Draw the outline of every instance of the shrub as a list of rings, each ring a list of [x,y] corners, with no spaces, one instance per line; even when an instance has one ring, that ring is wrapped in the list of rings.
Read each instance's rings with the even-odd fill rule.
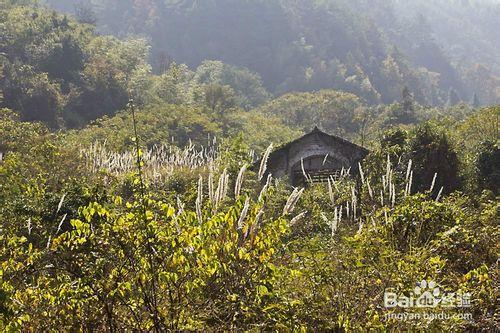
[[[459,188],[461,183],[459,176],[459,163],[457,155],[450,141],[444,132],[434,127],[428,123],[425,124],[417,127],[414,134],[414,138],[411,140],[409,150],[410,150],[409,157],[413,162],[414,168],[414,183],[417,190],[422,192],[429,189],[429,184],[433,183],[434,176],[437,174],[434,189],[436,195],[443,186],[443,193],[450,193]]]

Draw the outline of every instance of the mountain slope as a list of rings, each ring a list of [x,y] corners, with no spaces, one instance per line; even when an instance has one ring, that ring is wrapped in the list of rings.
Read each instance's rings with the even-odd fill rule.
[[[463,100],[468,101],[476,91],[482,104],[496,104],[500,99],[498,76],[499,38],[493,32],[498,26],[498,3],[484,0],[465,1],[442,0],[430,2],[426,1],[308,0],[221,0],[199,1],[193,0],[171,1],[150,0],[102,1],[88,1],[88,11],[79,10],[80,15],[94,10],[100,31],[124,38],[131,35],[147,36],[152,44],[151,63],[158,72],[171,60],[195,67],[207,59],[215,59],[249,69],[260,74],[267,88],[277,94],[292,91],[307,91],[332,88],[355,93],[371,103],[390,102],[400,99],[403,87],[407,85],[420,103],[439,105],[447,103],[451,89]],[[56,7],[67,10],[75,0],[50,0]],[[485,84],[477,81],[478,73],[486,74]]]

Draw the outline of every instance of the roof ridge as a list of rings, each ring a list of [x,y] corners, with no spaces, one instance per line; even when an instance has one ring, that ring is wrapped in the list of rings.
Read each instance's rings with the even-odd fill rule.
[[[293,144],[301,140],[310,135],[315,134],[322,134],[346,144],[350,145],[358,149],[362,150],[366,152],[370,151],[366,148],[350,141],[341,137],[335,135],[329,134],[323,131],[317,126],[316,125],[312,131],[301,136],[281,146],[282,147],[278,147],[270,154],[272,155],[279,151],[286,149]]]
[[[314,129],[310,132],[303,135],[303,136],[296,139],[290,142],[291,143],[303,138],[308,135],[315,133],[319,133],[323,134],[340,141],[344,143],[346,143],[361,149],[368,151],[368,149],[362,146],[352,142],[346,139],[336,135],[330,134],[322,130],[316,125],[315,125]]]

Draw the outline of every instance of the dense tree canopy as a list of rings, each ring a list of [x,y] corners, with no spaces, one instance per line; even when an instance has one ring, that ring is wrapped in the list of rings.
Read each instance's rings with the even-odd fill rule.
[[[272,115],[278,115],[288,126],[298,128],[305,132],[312,130],[315,126],[319,126],[326,131],[341,136],[352,138],[359,132],[364,117],[367,117],[367,106],[356,96],[352,94],[330,90],[323,90],[315,93],[292,93],[281,96],[261,106],[258,110],[264,114],[271,116]]]
[[[398,99],[403,86],[407,85],[420,103],[439,105],[446,104],[449,88],[455,89],[462,100],[469,101],[474,92],[478,93],[481,101],[488,104],[499,102],[498,84],[500,51],[498,37],[491,31],[496,31],[500,5],[490,0],[454,1],[449,0],[385,1],[362,0],[240,1],[217,0],[213,1],[119,1],[115,0],[99,1],[88,0],[88,5],[96,12],[98,29],[122,38],[131,35],[144,35],[150,37],[153,45],[151,59],[155,70],[159,72],[170,59],[196,67],[209,58],[248,68],[260,74],[268,90],[278,93],[300,90],[336,89],[352,92],[372,103],[383,102],[390,103]],[[70,11],[76,0],[49,0],[55,7]]]
[[[499,106],[499,102],[498,5],[491,0],[201,0],[52,0],[48,1],[0,0],[0,332],[22,332],[309,331],[355,332],[368,331],[492,332],[498,329],[499,185]],[[336,156],[324,156],[321,170],[329,180],[309,175],[311,164],[319,162],[317,147],[312,147],[308,170],[301,161],[304,184],[295,188],[286,177],[266,176],[274,149],[317,127],[366,147],[367,156],[357,163],[332,166]],[[388,293],[427,301],[411,308],[387,304]],[[47,2],[69,14],[57,12],[44,7]]]
[[[129,98],[130,82],[134,81],[142,68],[146,67],[147,45],[140,40],[123,42],[111,37],[95,36],[93,26],[78,23],[71,18],[47,10],[25,6],[8,6],[0,9],[0,30],[4,33],[1,40],[3,76],[1,83],[5,106],[19,111],[22,119],[32,121],[42,121],[51,127],[80,126],[93,119],[108,114],[112,114],[125,106]]]

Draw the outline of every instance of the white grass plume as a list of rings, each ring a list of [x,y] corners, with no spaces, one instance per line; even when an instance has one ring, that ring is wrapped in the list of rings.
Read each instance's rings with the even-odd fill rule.
[[[328,191],[330,202],[333,204],[335,204],[335,200],[331,180],[329,176],[328,181]]]
[[[322,163],[322,165],[323,167],[326,163],[329,156],[329,154],[326,154],[324,159]]]
[[[300,189],[296,188],[294,190],[289,197],[284,207],[282,216],[285,216],[291,213],[294,209],[296,204],[302,195],[304,191],[304,188]]]
[[[272,175],[270,174],[268,174],[267,180],[265,184],[261,190],[259,194],[258,201],[261,201],[269,188],[271,184],[272,179]]]
[[[358,165],[361,179],[363,186],[365,183],[365,178],[361,163],[358,162]]]
[[[203,195],[203,178],[200,174],[198,182],[197,198],[195,203],[196,207],[196,210],[198,221],[201,225],[202,221],[202,215]]]
[[[58,205],[56,213],[57,215],[62,207],[64,200],[66,196],[66,194],[63,194]]]
[[[306,181],[309,181],[309,178],[305,171],[303,160],[301,157],[301,169],[303,176]]]
[[[269,156],[272,151],[273,147],[273,146],[272,142],[265,151],[261,161],[259,170],[258,175],[258,180],[261,181],[267,169],[267,163]]]
[[[290,222],[290,226],[294,226],[295,225],[301,220],[302,220],[307,213],[307,211],[305,211],[292,218],[292,220]]]
[[[442,186],[439,191],[435,200],[438,201],[440,200],[444,187]]]
[[[208,190],[209,200],[213,203],[215,200],[215,196],[213,179],[214,179],[213,175],[213,171],[214,170],[210,169],[208,177]]]
[[[57,234],[59,233],[64,222],[67,216],[67,214],[65,214],[61,220],[58,226],[56,233]]]
[[[410,159],[408,163],[406,174],[405,181],[408,182],[410,174],[412,167],[412,160]]]
[[[244,221],[248,213],[248,212],[250,205],[250,199],[248,196],[246,199],[242,210],[238,221],[238,229],[242,229],[244,225]]]
[[[255,225],[259,225],[264,214],[264,210],[262,209],[260,209],[257,214],[255,218],[255,222],[254,220]]]
[[[373,191],[370,184],[370,181],[367,180],[367,186],[370,198],[373,199]]]
[[[433,178],[429,191],[432,192],[434,188],[437,177],[437,172],[436,172],[433,177]]]
[[[247,168],[247,166],[246,164],[242,166],[238,174],[237,179],[235,185],[235,198],[237,199],[240,195],[245,173]]]
[[[227,188],[229,179],[229,175],[227,173],[227,169],[224,169],[222,173],[219,178],[218,185],[214,195],[214,206],[216,210],[220,204],[224,201],[227,195]]]

